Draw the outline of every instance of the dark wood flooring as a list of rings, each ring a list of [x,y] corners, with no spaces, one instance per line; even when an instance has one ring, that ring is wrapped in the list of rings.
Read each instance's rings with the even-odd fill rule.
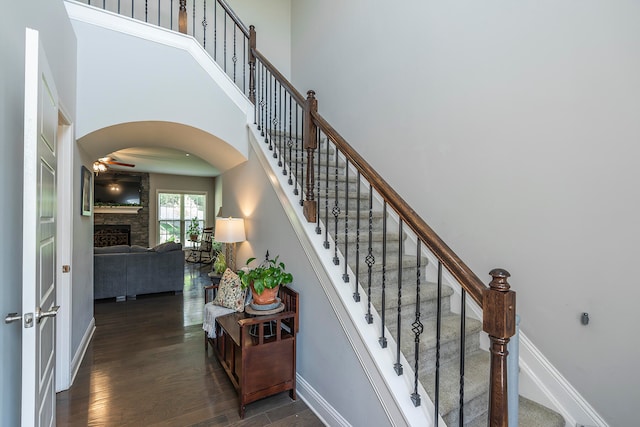
[[[136,300],[117,303],[113,300],[102,300],[95,303],[96,330],[72,387],[68,390],[57,394],[57,426],[64,426],[322,426],[323,424],[301,400],[292,401],[286,392],[247,405],[245,420],[240,420],[238,413],[238,400],[234,389],[210,348],[206,355],[202,328],[203,286],[210,283],[206,275],[211,266],[186,263],[184,291],[182,295],[164,294],[141,296]]]

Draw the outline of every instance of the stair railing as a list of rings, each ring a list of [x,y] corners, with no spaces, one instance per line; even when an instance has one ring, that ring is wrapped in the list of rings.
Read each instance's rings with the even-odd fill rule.
[[[404,200],[318,112],[318,103],[312,90],[305,97],[257,50],[255,28],[244,25],[224,0],[218,0],[208,9],[205,0],[84,0],[89,4],[193,36],[255,105],[254,123],[297,196],[308,221],[316,223],[316,232],[324,235],[324,248],[333,249],[333,264],[344,266],[343,281],[348,284],[351,275],[355,276],[353,298],[358,302],[366,295],[368,323],[379,318],[380,330],[379,345],[387,347],[387,332],[395,331],[396,361],[393,367],[399,376],[403,373],[403,299],[415,299],[410,330],[413,335],[413,360],[414,388],[410,398],[416,407],[421,404],[418,383],[425,383],[420,373],[427,361],[434,363],[425,370],[433,372],[434,423],[439,419],[441,344],[444,274],[448,273],[460,286],[459,398],[458,411],[451,419],[463,426],[465,414],[466,295],[470,296],[483,310],[482,328],[490,337],[490,359],[488,422],[492,426],[508,426],[507,371],[507,344],[515,332],[515,295],[508,282],[509,273],[501,269],[491,270],[492,280],[487,287]],[[426,250],[437,263],[436,284],[437,288],[435,333],[436,337],[435,354],[426,358],[420,357],[421,339],[425,326],[421,306],[426,279],[423,275],[427,263],[422,255]],[[374,222],[382,222],[382,235],[374,230]],[[406,234],[410,234],[416,246],[404,242]],[[397,271],[394,278],[388,273],[395,262]],[[387,319],[389,306],[398,315]],[[397,223],[397,230],[388,230],[390,222]],[[375,280],[382,280],[379,288],[372,285]],[[395,259],[390,259],[391,250],[396,249]],[[407,260],[415,263],[407,267]]]

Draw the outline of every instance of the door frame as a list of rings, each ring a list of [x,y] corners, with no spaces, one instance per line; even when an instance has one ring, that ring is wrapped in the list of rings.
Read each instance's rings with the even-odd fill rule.
[[[69,268],[68,272],[63,272],[64,266],[72,266],[73,248],[73,198],[74,178],[73,156],[74,140],[74,127],[60,100],[59,101],[58,119],[57,172],[56,192],[57,198],[57,246],[56,273],[57,277],[56,298],[57,304],[61,307],[57,316],[56,341],[56,365],[55,388],[56,392],[67,390],[73,382],[73,378],[71,364],[73,359],[72,350],[72,332],[73,310],[72,297],[73,269]]]

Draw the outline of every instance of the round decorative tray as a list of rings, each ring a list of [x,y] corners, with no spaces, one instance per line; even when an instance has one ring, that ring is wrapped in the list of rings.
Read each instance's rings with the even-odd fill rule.
[[[276,301],[270,304],[258,304],[251,302],[250,305],[254,310],[261,311],[266,311],[271,310],[279,306],[282,300],[278,297],[276,297]]]
[[[276,306],[272,308],[267,310],[261,309],[254,309],[254,304],[250,304],[245,307],[245,312],[251,315],[269,315],[278,313],[284,311],[284,305],[282,302],[278,301]]]

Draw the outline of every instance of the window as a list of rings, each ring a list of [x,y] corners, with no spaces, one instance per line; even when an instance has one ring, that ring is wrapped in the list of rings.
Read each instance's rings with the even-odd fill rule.
[[[158,192],[158,243],[173,241],[186,245],[190,240],[186,234],[192,219],[197,218],[201,231],[204,226],[204,222],[206,209],[206,193],[168,192]]]

